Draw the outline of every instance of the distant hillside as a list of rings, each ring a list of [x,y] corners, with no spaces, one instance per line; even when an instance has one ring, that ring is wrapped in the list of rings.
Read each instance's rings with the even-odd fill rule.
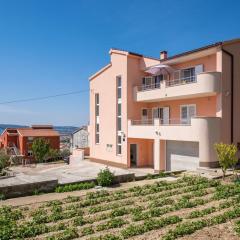
[[[69,135],[71,134],[79,128],[80,127],[66,126],[54,126],[54,129],[58,131],[61,135]]]
[[[54,126],[54,130],[55,129],[62,135],[69,135],[78,129],[78,127],[70,126]],[[20,128],[29,127],[27,126],[22,125],[6,124],[0,124],[0,134],[7,128]]]

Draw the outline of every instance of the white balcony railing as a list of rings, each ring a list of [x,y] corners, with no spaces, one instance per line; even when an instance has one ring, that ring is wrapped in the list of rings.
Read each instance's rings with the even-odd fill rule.
[[[210,141],[215,143],[219,141],[221,127],[220,129],[220,122],[221,118],[215,117],[195,117],[191,118],[191,122],[185,122],[180,119],[170,119],[168,124],[164,123],[160,124],[159,121],[154,120],[154,124],[148,125],[141,125],[141,121],[137,122],[135,121],[133,125],[133,121],[129,120],[128,123],[128,134],[127,132],[129,138],[154,139],[160,139],[182,141],[197,141],[204,145],[208,145]]]
[[[137,86],[137,89],[139,92],[152,90],[155,89],[159,89],[160,87],[160,83],[156,83],[152,84],[147,84],[149,85],[144,84]]]
[[[168,87],[180,85],[188,84],[197,82],[197,79],[195,75],[193,76],[183,78],[170,80],[166,80],[166,87]]]
[[[191,119],[182,119],[178,118],[168,119],[160,119],[157,118],[153,119],[149,119],[135,120],[131,120],[131,125],[140,126],[151,125],[149,126],[157,125],[161,125],[165,126],[172,125],[191,125]]]
[[[131,120],[131,124],[134,125],[154,125],[154,120],[152,119],[145,119],[147,120],[141,119],[143,120]]]
[[[166,83],[166,87],[168,87],[180,85],[194,83],[198,80],[197,79],[195,75],[192,76],[178,79],[166,80],[165,79]],[[156,82],[158,83],[146,84],[144,84],[137,86],[137,91],[139,92],[152,90],[157,89],[159,89],[161,86],[160,82]]]
[[[221,91],[221,72],[202,72],[202,73],[188,77],[184,78],[169,80],[163,80],[158,83],[153,83],[149,85],[142,85],[133,87],[134,97],[135,101],[139,102],[144,101],[157,101],[175,99],[185,99],[189,98],[207,96],[211,96],[215,95]]]

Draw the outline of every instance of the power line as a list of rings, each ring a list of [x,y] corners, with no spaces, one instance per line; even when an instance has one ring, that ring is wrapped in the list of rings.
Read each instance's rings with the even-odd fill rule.
[[[39,97],[30,98],[22,99],[11,100],[11,101],[0,102],[0,105],[15,103],[26,102],[42,100],[47,99],[59,97],[63,96],[72,95],[78,94],[81,93],[89,92],[89,89],[85,90],[83,90],[70,92],[64,93],[53,95],[51,95]]]

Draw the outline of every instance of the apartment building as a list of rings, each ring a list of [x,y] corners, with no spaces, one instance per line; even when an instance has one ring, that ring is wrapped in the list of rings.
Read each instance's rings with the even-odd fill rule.
[[[214,149],[214,143],[220,142],[233,143],[240,147],[240,43],[240,38],[209,45],[173,56],[168,56],[167,51],[161,51],[159,59],[123,50],[117,49],[110,49],[110,63],[90,77],[90,155],[92,160],[110,165],[127,168],[134,167],[152,167],[155,171],[168,170],[193,170],[199,167],[217,167],[217,161]]]
[[[49,125],[32,125],[31,127],[21,128],[6,128],[0,136],[0,148],[3,148],[8,149],[11,155],[20,156],[21,156],[27,159],[34,159],[32,148],[32,144],[35,138],[42,138],[46,139],[49,143],[51,148],[59,150],[60,142],[60,137],[59,133],[55,130],[54,131],[53,126]]]

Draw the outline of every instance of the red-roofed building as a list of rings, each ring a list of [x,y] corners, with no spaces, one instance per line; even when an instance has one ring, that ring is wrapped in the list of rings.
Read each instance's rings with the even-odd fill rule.
[[[55,130],[54,130],[52,126],[48,125],[32,125],[31,127],[25,128],[6,128],[3,132],[0,137],[0,148],[4,148],[9,149],[11,154],[14,155],[19,155],[24,157],[27,158],[33,159],[33,153],[31,147],[33,142],[35,138],[43,138],[49,141],[50,147],[53,149],[58,149],[59,151],[60,143],[60,137],[59,133]]]

